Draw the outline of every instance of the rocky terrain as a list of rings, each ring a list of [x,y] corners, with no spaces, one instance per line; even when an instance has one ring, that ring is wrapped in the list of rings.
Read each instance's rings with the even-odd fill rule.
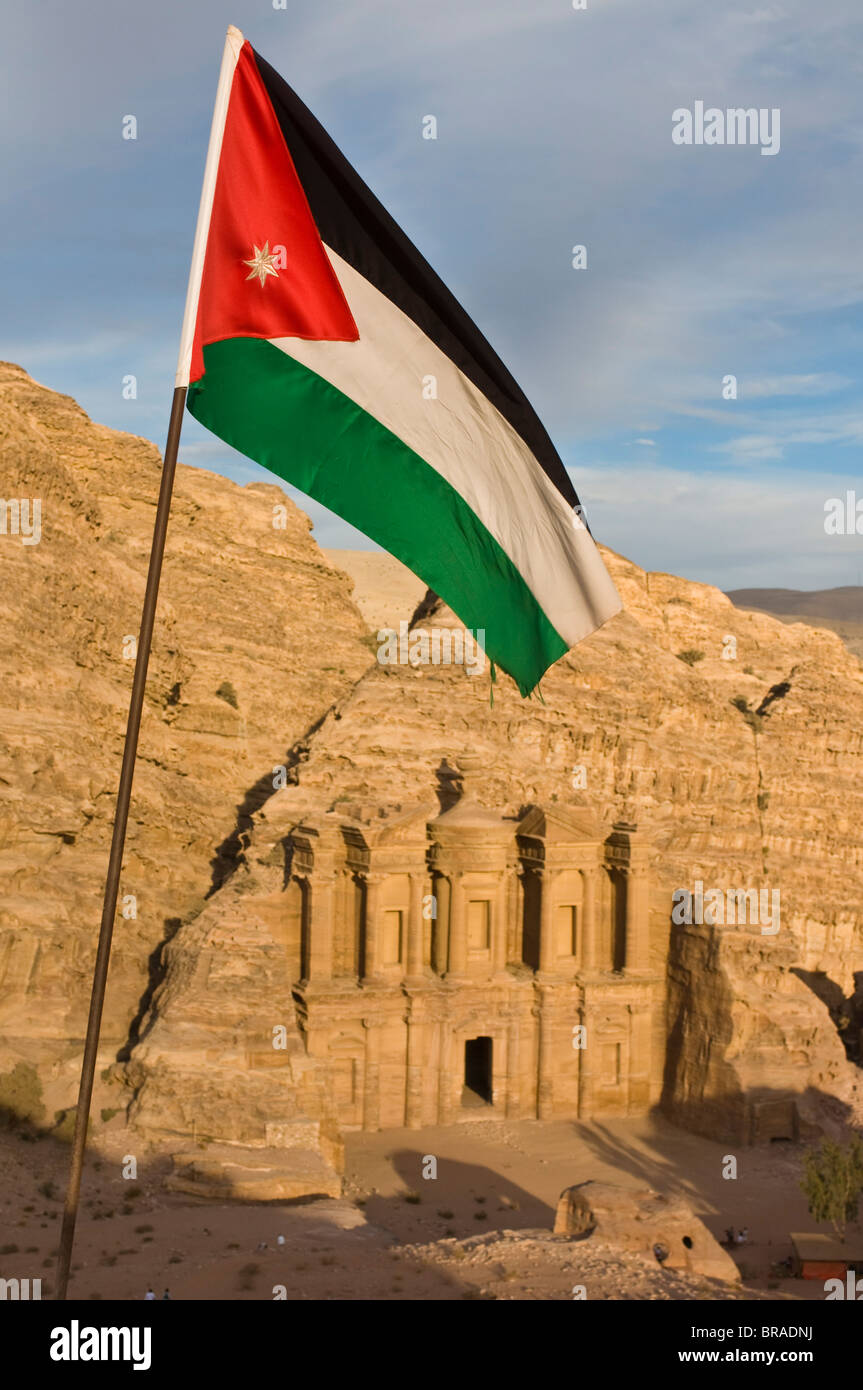
[[[668,1013],[653,1043],[653,1097],[679,1123],[740,1142],[772,1137],[789,1139],[848,1121],[859,1113],[859,1071],[846,1054],[861,1026],[855,996],[861,930],[860,767],[863,720],[863,669],[834,634],[736,610],[718,590],[640,568],[606,551],[627,611],[558,662],[542,682],[542,700],[524,701],[504,677],[495,686],[456,667],[372,666],[315,733],[292,784],[261,806],[237,874],[169,950],[170,965],[152,1030],[135,1056],[136,1121],[157,1133],[177,1131],[178,1097],[194,1095],[198,1055],[217,1052],[243,1033],[255,984],[252,961],[275,947],[285,834],[303,817],[329,810],[372,821],[381,809],[435,802],[441,767],[467,747],[485,763],[485,804],[515,812],[531,803],[571,800],[573,768],[586,769],[586,794],[604,820],[635,819],[652,839],[652,960],[668,980]],[[750,926],[669,925],[672,896],[699,881],[708,889],[779,891],[781,911],[775,935]],[[219,957],[228,935],[245,957],[243,998],[214,1001],[194,984]],[[260,1137],[260,1120],[242,1121],[244,1078],[236,1070],[230,1088],[232,1124]],[[274,1104],[280,1088],[271,1068],[254,1079]],[[429,621],[455,626],[455,617],[441,609]],[[265,1030],[259,1025],[254,1046],[262,1048]]]
[[[721,1180],[715,1145],[665,1125],[618,1123],[610,1133],[605,1127],[474,1124],[422,1135],[422,1144],[440,1152],[439,1179],[419,1193],[405,1182],[404,1155],[391,1150],[395,1135],[359,1134],[351,1139],[345,1196],[301,1203],[200,1201],[165,1186],[166,1159],[155,1157],[141,1164],[136,1181],[123,1180],[120,1166],[129,1141],[117,1118],[105,1129],[101,1155],[90,1154],[86,1167],[71,1287],[75,1300],[140,1300],[151,1286],[159,1299],[167,1286],[174,1300],[472,1300],[535,1301],[824,1299],[823,1283],[779,1278],[774,1262],[790,1252],[786,1227],[797,1227],[805,1210],[797,1185],[800,1156],[753,1154],[741,1175],[745,1197]],[[710,1195],[695,1200],[715,1229],[742,1214],[751,1222],[753,1243],[735,1255],[740,1267],[717,1279],[700,1270],[658,1266],[651,1253],[633,1247],[633,1237],[645,1239],[640,1225],[594,1232],[586,1239],[552,1234],[550,1222],[561,1183],[590,1171],[632,1184],[626,1169],[644,1164],[648,1175],[677,1193],[679,1180]],[[63,1146],[47,1137],[34,1143],[0,1130],[0,1277],[42,1279],[42,1298],[51,1297],[67,1162]],[[596,1144],[613,1136],[617,1152],[603,1154]],[[681,1169],[678,1182],[669,1173],[669,1159]],[[727,1203],[724,1217],[713,1206],[717,1197]]]
[[[626,611],[563,658],[542,681],[542,699],[523,700],[507,677],[469,676],[459,667],[377,665],[374,639],[351,595],[351,581],[314,545],[306,518],[272,485],[245,486],[181,466],[170,529],[121,893],[128,915],[119,919],[103,1035],[104,1082],[94,1114],[129,1110],[141,1140],[157,1139],[194,1164],[204,1144],[249,1143],[262,1152],[296,1149],[335,1172],[341,1144],[327,1112],[327,1078],[305,1055],[281,961],[279,917],[284,880],[283,836],[303,815],[332,809],[361,818],[437,798],[439,769],[467,748],[485,761],[487,805],[510,809],[573,799],[573,769],[584,768],[585,796],[603,819],[635,819],[652,841],[652,964],[668,981],[668,1014],[653,1039],[653,1098],[673,1119],[702,1132],[746,1141],[752,1126],[743,1096],[796,1097],[803,1133],[858,1114],[856,977],[861,947],[863,668],[834,633],[738,609],[715,588],[652,572],[605,551]],[[0,779],[4,894],[0,920],[0,1104],[45,1125],[73,1100],[132,665],[123,650],[137,626],[157,485],[158,453],[150,443],[95,426],[73,402],[36,385],[19,367],[0,367],[0,450],[6,496],[42,497],[42,542],[0,536],[2,639]],[[697,882],[724,891],[765,887],[782,895],[779,933],[694,923],[670,929],[672,894]],[[278,1022],[290,1037],[275,1066],[270,1032]],[[387,610],[380,584],[367,613],[375,627]],[[439,609],[428,622],[455,626],[455,616]]]
[[[19,534],[0,535],[0,1084],[0,1104],[47,1126],[74,1100],[122,748],[161,460],[152,443],[93,424],[74,401],[37,385],[20,367],[2,363],[0,370],[0,469],[3,497],[41,500],[41,540],[26,546]],[[374,657],[347,578],[327,562],[310,537],[310,523],[275,485],[238,486],[223,478],[181,465],[177,474],[142,728],[102,1037],[102,1057],[106,1068],[137,1039],[166,943],[197,912],[231,866],[260,795],[259,782],[350,689]],[[116,1084],[104,1090],[93,1114],[119,1107]]]

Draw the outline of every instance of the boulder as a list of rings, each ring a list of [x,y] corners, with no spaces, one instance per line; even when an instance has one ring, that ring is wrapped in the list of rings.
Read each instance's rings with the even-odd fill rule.
[[[667,1253],[662,1266],[729,1282],[740,1282],[740,1274],[734,1262],[696,1215],[686,1201],[677,1195],[661,1194],[649,1188],[632,1189],[610,1184],[590,1181],[564,1189],[559,1199],[554,1227],[554,1234],[584,1239],[596,1235],[597,1239],[618,1249],[638,1254],[653,1264],[659,1264],[653,1247],[662,1247]]]

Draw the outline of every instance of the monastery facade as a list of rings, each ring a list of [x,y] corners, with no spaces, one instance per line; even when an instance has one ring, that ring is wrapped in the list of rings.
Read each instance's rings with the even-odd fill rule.
[[[648,848],[632,822],[600,828],[584,805],[536,806],[518,820],[482,807],[472,792],[469,759],[462,759],[462,795],[438,815],[423,807],[362,821],[329,814],[294,829],[286,841],[286,907],[280,931],[308,1053],[328,1062],[340,1123],[345,1129],[417,1128],[486,1117],[543,1119],[630,1115],[647,1112],[661,983],[649,969]]]

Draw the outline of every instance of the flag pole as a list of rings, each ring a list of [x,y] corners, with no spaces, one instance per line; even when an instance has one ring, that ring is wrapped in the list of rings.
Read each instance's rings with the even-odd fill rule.
[[[186,387],[175,387],[165,451],[143,608],[118,792],[94,973],[59,1251],[56,1300],[65,1301],[69,1276],[103,1008],[142,711],[151,643],[186,393]]]
[[[85,1042],[59,1251],[55,1301],[64,1301],[67,1294],[108,970],[147,674],[182,423],[208,231],[233,73],[244,39],[238,28],[228,27],[216,95],[190,269],[177,368],[152,541],[110,851]]]

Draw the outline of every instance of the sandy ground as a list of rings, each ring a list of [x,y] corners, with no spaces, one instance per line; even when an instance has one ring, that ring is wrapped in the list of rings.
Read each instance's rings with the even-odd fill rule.
[[[446,1233],[465,1237],[471,1230],[551,1228],[558,1196],[565,1186],[591,1179],[680,1193],[720,1241],[729,1225],[749,1228],[749,1243],[733,1252],[746,1286],[764,1295],[823,1300],[822,1284],[775,1277],[771,1267],[791,1254],[790,1231],[817,1231],[799,1187],[804,1148],[785,1143],[738,1151],[680,1130],[658,1118],[587,1123],[526,1121],[515,1124],[479,1121],[445,1129],[354,1135],[348,1139],[346,1173],[348,1193],[363,1187],[372,1192],[365,1207],[369,1220],[385,1225],[404,1243],[425,1243]],[[422,1179],[424,1155],[437,1157],[437,1181]],[[737,1179],[723,1179],[724,1157],[730,1153],[737,1157]],[[404,1191],[418,1194],[419,1204],[405,1201]],[[447,1222],[437,1214],[442,1208],[454,1212]],[[477,1209],[489,1213],[478,1225]]]
[[[169,1164],[158,1158],[140,1162],[137,1182],[122,1179],[119,1159],[135,1145],[118,1126],[113,1137],[113,1156],[91,1157],[85,1176],[71,1296],[86,1299],[141,1299],[149,1287],[181,1299],[271,1299],[282,1285],[288,1299],[571,1299],[573,1286],[585,1283],[588,1298],[692,1298],[741,1297],[824,1299],[822,1284],[771,1277],[771,1265],[790,1254],[789,1231],[815,1229],[798,1186],[803,1149],[785,1144],[738,1152],[738,1179],[722,1179],[724,1147],[650,1118],[589,1124],[491,1121],[479,1118],[451,1128],[348,1135],[344,1198],[303,1203],[215,1204],[166,1192],[162,1182]],[[716,1236],[731,1224],[750,1227],[750,1243],[735,1253],[746,1285],[743,1290],[677,1275],[590,1241],[561,1240],[550,1235],[557,1197],[564,1187],[590,1178],[683,1193]],[[29,1143],[10,1133],[0,1135],[0,1276],[44,1278],[43,1296],[49,1296],[69,1150],[47,1138]],[[437,1160],[437,1177],[423,1178],[429,1157]]]

